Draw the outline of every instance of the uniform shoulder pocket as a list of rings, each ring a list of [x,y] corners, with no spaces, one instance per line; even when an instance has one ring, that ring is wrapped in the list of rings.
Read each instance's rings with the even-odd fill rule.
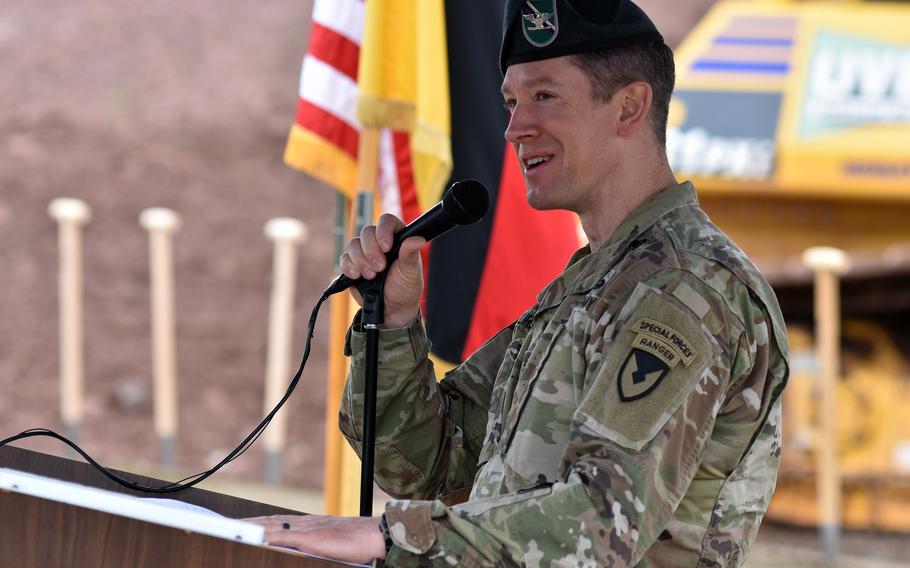
[[[720,346],[704,325],[700,318],[673,296],[646,284],[639,283],[616,318],[617,333],[613,342],[605,342],[605,349],[599,369],[588,379],[577,418],[582,428],[632,451],[641,450],[663,427],[684,401],[694,394],[706,396],[705,403],[712,404],[724,387],[713,366],[721,355]]]

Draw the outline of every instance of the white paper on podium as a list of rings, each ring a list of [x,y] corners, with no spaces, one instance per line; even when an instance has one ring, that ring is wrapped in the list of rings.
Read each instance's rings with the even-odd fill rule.
[[[228,518],[207,509],[168,499],[145,499],[5,468],[0,468],[0,490],[15,492],[151,523],[253,545],[264,545],[264,527],[252,523]]]

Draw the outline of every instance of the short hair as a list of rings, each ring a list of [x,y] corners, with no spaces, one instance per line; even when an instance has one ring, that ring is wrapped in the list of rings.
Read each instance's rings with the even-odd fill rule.
[[[585,52],[571,56],[572,62],[587,75],[592,85],[591,95],[594,100],[600,102],[609,102],[617,91],[624,86],[635,81],[644,81],[652,87],[653,95],[649,118],[652,129],[661,147],[666,147],[666,132],[670,101],[675,83],[675,65],[671,49],[662,42],[654,42],[616,47],[601,51]]]

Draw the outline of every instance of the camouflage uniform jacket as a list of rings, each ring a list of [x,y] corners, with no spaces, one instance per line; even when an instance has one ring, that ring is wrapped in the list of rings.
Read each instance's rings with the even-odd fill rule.
[[[429,344],[419,319],[409,327],[381,331],[376,464],[377,482],[396,499],[386,506],[386,515],[394,543],[386,563],[393,565],[662,566],[685,567],[740,566],[773,494],[779,462],[780,396],[788,374],[784,323],[772,290],[741,250],[710,222],[698,205],[693,186],[687,182],[661,191],[633,212],[598,251],[579,250],[562,273],[539,294],[537,304],[437,383],[428,355]],[[354,359],[342,401],[341,429],[356,451],[360,450],[364,337],[354,326],[347,346]],[[445,495],[471,488],[468,502],[451,506]]]

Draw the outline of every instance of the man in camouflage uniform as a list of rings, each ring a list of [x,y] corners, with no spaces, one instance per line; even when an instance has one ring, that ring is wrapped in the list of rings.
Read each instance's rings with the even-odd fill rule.
[[[386,288],[386,329],[382,330],[377,420],[376,477],[384,490],[403,499],[389,502],[381,522],[387,533],[387,562],[392,565],[663,566],[740,566],[774,491],[780,451],[780,395],[787,377],[785,326],[772,290],[740,249],[712,224],[699,206],[691,183],[675,183],[662,146],[672,82],[672,57],[650,20],[631,1],[577,0],[507,2],[502,52],[503,94],[512,117],[506,134],[521,158],[531,205],[541,209],[561,207],[577,212],[591,244],[574,254],[566,269],[539,294],[537,303],[438,383],[428,356],[430,348],[417,308],[422,282],[417,255],[422,239],[404,241],[399,262],[390,267]],[[371,278],[385,267],[383,254],[402,222],[386,217],[351,243],[342,259],[342,272],[353,278]],[[359,453],[362,429],[364,337],[355,323],[349,338],[352,365],[341,408],[341,430]],[[325,538],[325,520],[306,527],[295,522],[285,542],[317,550],[314,537],[298,536],[323,523],[319,539]],[[377,542],[369,519],[350,521],[346,528],[364,527],[371,543]]]

